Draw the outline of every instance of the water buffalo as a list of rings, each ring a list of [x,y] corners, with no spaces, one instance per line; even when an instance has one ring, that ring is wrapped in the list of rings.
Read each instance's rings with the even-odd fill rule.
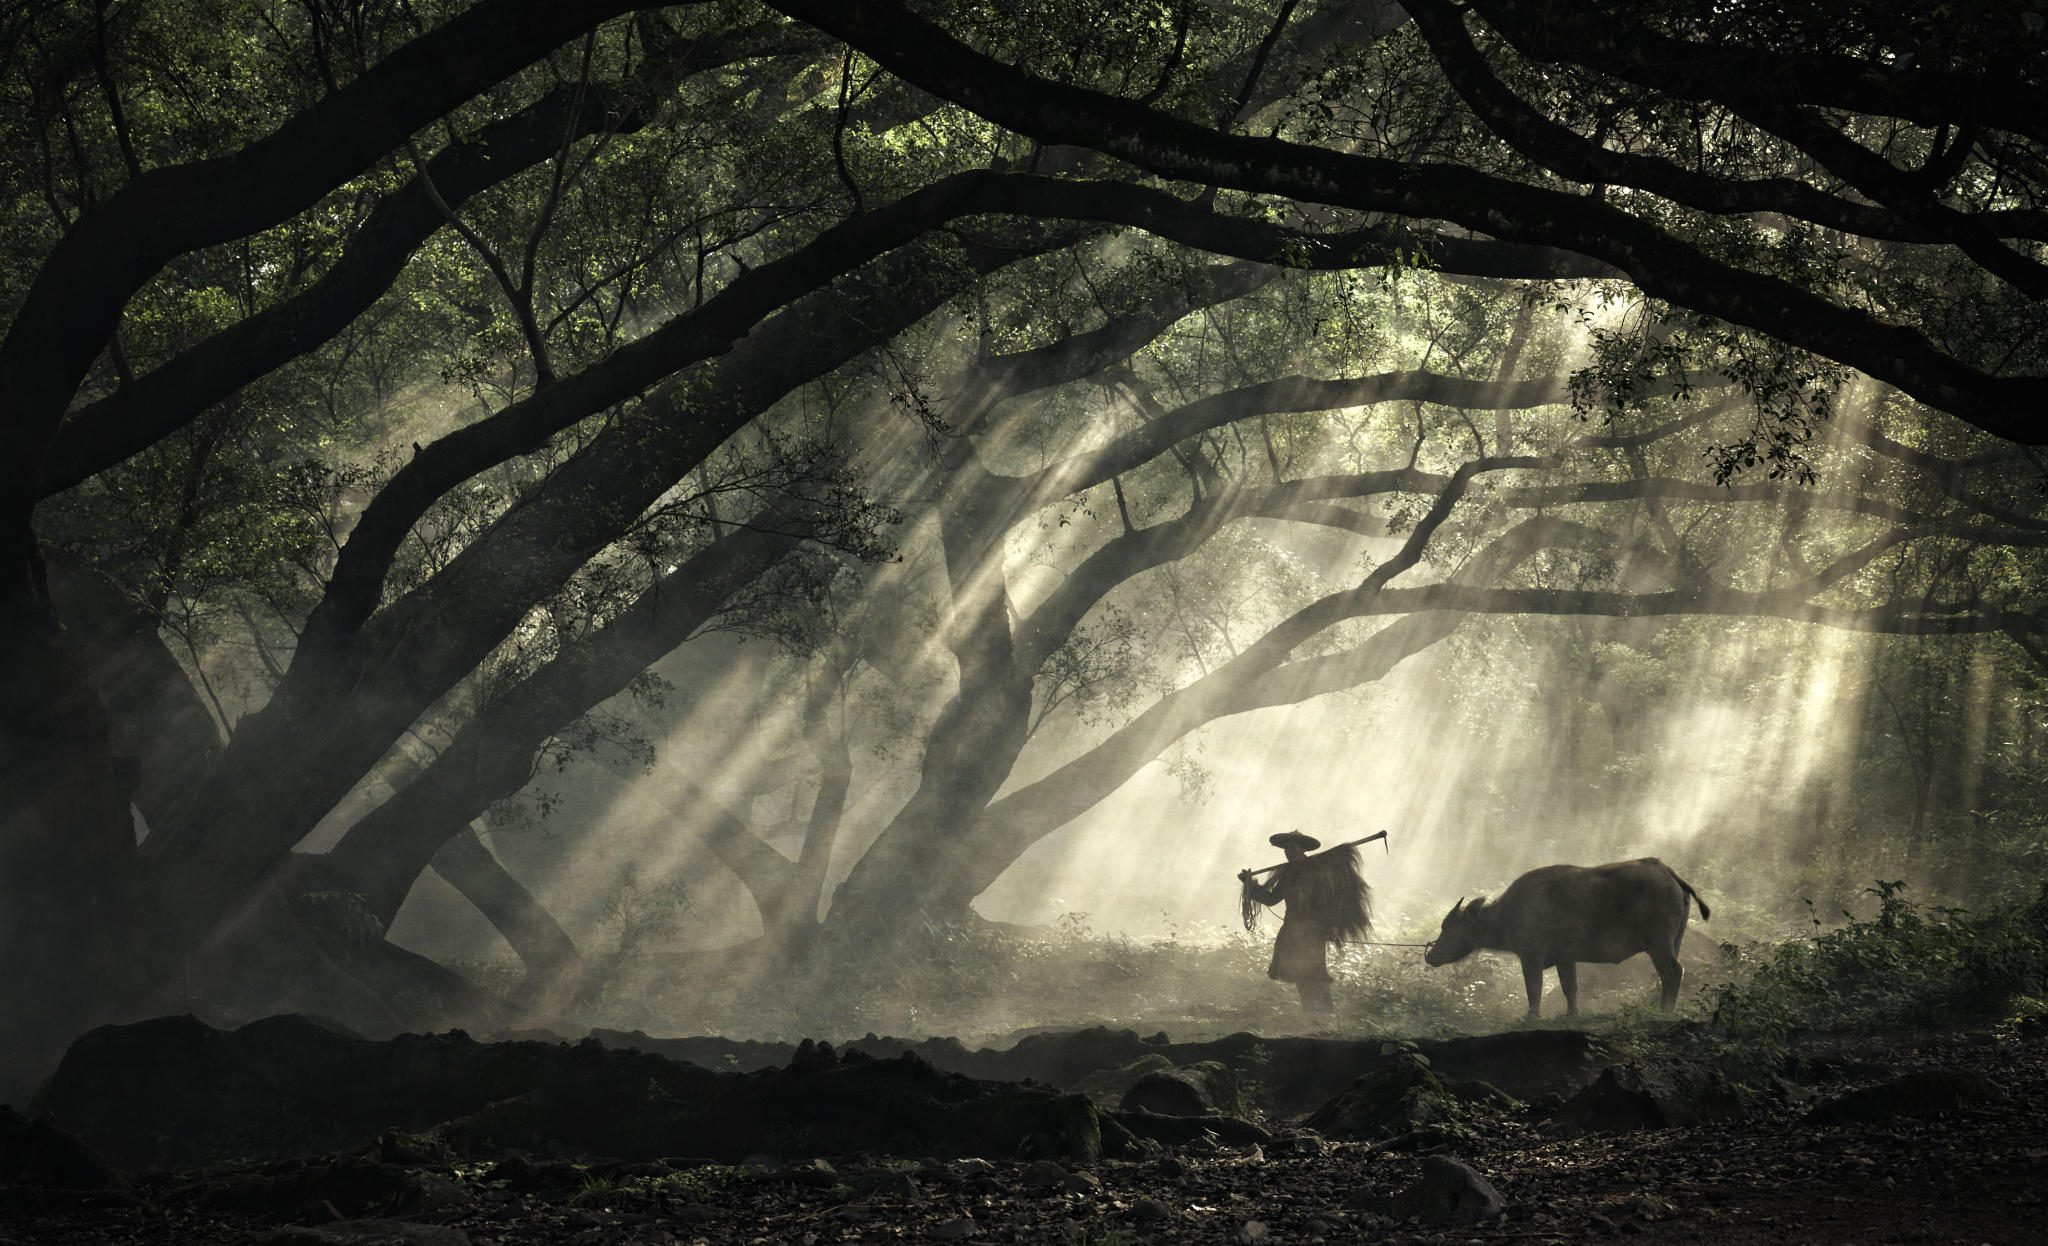
[[[1553,865],[1530,871],[1513,882],[1497,900],[1460,901],[1445,918],[1439,936],[1424,956],[1431,966],[1453,963],[1480,949],[1506,950],[1520,957],[1531,1019],[1540,1015],[1543,970],[1555,964],[1569,1014],[1576,1014],[1576,962],[1618,963],[1642,951],[1649,955],[1662,982],[1662,1008],[1674,1008],[1683,975],[1677,952],[1687,924],[1687,897],[1697,903],[1702,921],[1710,918],[1709,908],[1694,889],[1658,858],[1646,858],[1591,867]]]

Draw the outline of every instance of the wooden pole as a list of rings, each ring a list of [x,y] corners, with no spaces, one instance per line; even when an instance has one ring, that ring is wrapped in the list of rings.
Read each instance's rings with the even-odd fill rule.
[[[1358,846],[1375,841],[1387,841],[1389,832],[1383,830],[1375,834],[1339,844],[1310,855],[1309,860],[1343,848]],[[1279,864],[1254,870],[1244,871],[1244,874],[1254,877],[1272,872],[1289,863],[1284,862]],[[1390,842],[1386,849],[1390,854]]]

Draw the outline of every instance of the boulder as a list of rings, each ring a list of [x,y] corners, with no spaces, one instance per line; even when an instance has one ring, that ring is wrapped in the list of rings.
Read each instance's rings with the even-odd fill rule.
[[[78,1139],[46,1119],[28,1120],[8,1105],[0,1104],[0,1185],[22,1185],[64,1190],[102,1190],[120,1187],[125,1183],[104,1159]]]
[[[1824,1100],[1808,1111],[1805,1121],[1816,1126],[1889,1120],[1904,1116],[1929,1115],[1994,1102],[2004,1098],[2004,1092],[1994,1083],[1979,1073],[1960,1070],[1928,1070],[1908,1074]]]
[[[941,1072],[914,1055],[882,1061],[811,1042],[793,1051],[790,1067],[749,1073],[714,1072],[644,1052],[530,1042],[479,1044],[459,1032],[371,1041],[301,1017],[278,1017],[222,1032],[187,1016],[95,1030],[74,1043],[38,1100],[60,1123],[119,1167],[187,1165],[244,1157],[293,1158],[349,1151],[395,1156],[527,1152],[596,1154],[634,1161],[689,1155],[731,1162],[802,1136],[806,1153],[983,1154],[1056,1157],[1087,1162],[1136,1148],[1136,1140],[1081,1096]]]
[[[1156,1053],[1148,1053],[1135,1061],[1113,1068],[1097,1070],[1078,1079],[1071,1088],[1074,1092],[1087,1096],[1100,1107],[1115,1108],[1138,1081],[1150,1074],[1171,1070],[1175,1067],[1166,1056]]]
[[[1271,1134],[1261,1126],[1237,1117],[1210,1114],[1187,1116],[1171,1116],[1139,1109],[1107,1113],[1104,1118],[1105,1124],[1115,1124],[1135,1137],[1171,1146],[1185,1146],[1199,1140],[1209,1140],[1231,1146],[1261,1145],[1270,1140]]]
[[[465,1188],[441,1173],[347,1157],[328,1163],[316,1163],[280,1172],[259,1172],[215,1186],[203,1199],[209,1206],[292,1217],[323,1212],[353,1217],[374,1213],[413,1215],[465,1210],[475,1201]]]
[[[1421,1057],[1412,1055],[1390,1062],[1353,1080],[1352,1084],[1311,1113],[1302,1124],[1332,1138],[1357,1141],[1377,1141],[1405,1134],[1429,1125],[1456,1120],[1461,1116],[1461,1105]]]
[[[1565,1101],[1557,1111],[1548,1130],[1558,1136],[1680,1127],[1739,1116],[1747,1110],[1746,1098],[1721,1073],[1689,1064],[1633,1062],[1604,1070],[1593,1082]]]
[[[981,1235],[983,1231],[979,1224],[971,1217],[960,1217],[933,1224],[928,1231],[929,1236],[938,1241],[959,1241]]]
[[[1242,1091],[1236,1075],[1219,1061],[1202,1061],[1183,1066],[1169,1067],[1144,1074],[1133,1083],[1118,1105],[1124,1110],[1143,1110],[1171,1116],[1221,1115],[1245,1116],[1245,1108]]]
[[[1439,1226],[1471,1225],[1489,1222],[1500,1217],[1505,1209],[1505,1200],[1485,1177],[1464,1163],[1444,1156],[1428,1156],[1423,1159],[1420,1179],[1393,1198],[1391,1212],[1398,1219],[1415,1219],[1426,1225]]]
[[[1019,1178],[1020,1184],[1027,1189],[1061,1188],[1070,1174],[1062,1165],[1049,1160],[1038,1160],[1026,1166]]]

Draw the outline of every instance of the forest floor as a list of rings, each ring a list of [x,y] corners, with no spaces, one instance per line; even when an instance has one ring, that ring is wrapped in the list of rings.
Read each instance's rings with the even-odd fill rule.
[[[926,1160],[863,1153],[792,1164],[615,1163],[574,1156],[458,1164],[424,1162],[403,1197],[344,1219],[333,1206],[266,1211],[238,1195],[308,1164],[237,1165],[143,1175],[121,1194],[59,1193],[18,1185],[0,1187],[0,1244],[318,1242],[423,1246],[689,1246],[967,1240],[1095,1246],[1147,1243],[1562,1242],[1623,1238],[1649,1243],[1827,1243],[2048,1243],[2048,1025],[2030,1024],[1805,1041],[1799,1049],[1820,1073],[1738,1117],[1684,1127],[1572,1136],[1557,1127],[1554,1103],[1479,1110],[1455,1133],[1414,1150],[1331,1140],[1276,1119],[1264,1146],[1228,1147],[1204,1138],[1137,1159],[1084,1165],[1005,1158]],[[1856,1088],[1921,1070],[1982,1075],[1998,1092],[1976,1107],[1825,1126],[1806,1119],[1811,1106]],[[1486,1223],[1440,1228],[1390,1216],[1387,1198],[1415,1184],[1430,1153],[1458,1159],[1486,1178],[1504,1201],[1504,1214]]]

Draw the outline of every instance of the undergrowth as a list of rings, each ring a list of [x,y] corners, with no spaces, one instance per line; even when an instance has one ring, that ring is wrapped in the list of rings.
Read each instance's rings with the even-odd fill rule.
[[[767,1040],[855,1038],[869,1032],[912,1038],[946,1035],[971,1043],[1002,1043],[1030,1030],[1095,1026],[1168,1032],[1183,1041],[1251,1030],[1262,1034],[1335,1033],[1353,1037],[1493,1031],[1513,1022],[1522,1012],[1520,974],[1511,958],[1481,957],[1433,970],[1422,963],[1420,947],[1346,945],[1330,951],[1337,1014],[1304,1014],[1292,986],[1267,979],[1272,931],[1207,930],[1145,939],[1095,933],[1077,916],[1043,932],[932,924],[920,927],[903,953],[824,965],[811,971],[702,962],[687,966],[669,961],[627,967],[607,983],[597,1025],[659,1033],[708,1033]]]
[[[1271,934],[1212,929],[1149,939],[1097,935],[1078,916],[1045,931],[928,924],[899,954],[821,963],[808,969],[709,954],[624,961],[605,979],[594,1009],[556,1023],[565,1034],[593,1025],[665,1035],[706,1034],[771,1041],[846,1040],[871,1032],[913,1039],[948,1035],[973,1045],[1006,1045],[1029,1031],[1097,1025],[1196,1040],[1237,1032],[1400,1038],[1495,1032],[1528,1024],[1518,962],[1504,953],[1484,953],[1431,969],[1412,946],[1350,946],[1332,949],[1336,1015],[1303,1015],[1291,987],[1265,978]],[[1773,1070],[1792,1038],[1803,1033],[1914,1028],[2019,1010],[2048,1014],[2048,886],[2031,902],[1994,904],[1975,910],[1914,903],[1900,882],[1882,882],[1867,891],[1875,912],[1833,928],[1809,905],[1810,934],[1739,945],[1690,936],[1683,947],[1687,1024],[1676,1027],[1655,1007],[1656,978],[1641,955],[1620,966],[1580,966],[1581,1015],[1567,1020],[1551,974],[1540,1026],[1591,1026],[1621,1049],[1707,1059],[1737,1075]]]
[[[1812,918],[1816,933],[1807,938],[1741,948],[1724,944],[1729,979],[1702,991],[1695,1006],[1701,1024],[1684,1030],[1678,1044],[1740,1075],[1774,1066],[1794,1037],[1807,1034],[1883,1032],[2039,1013],[2048,994],[2048,884],[2030,902],[2000,904],[1977,911],[1936,906],[1924,908],[1905,897],[1906,883],[1881,881],[1867,892],[1878,901],[1876,916],[1824,931],[1818,912]]]

